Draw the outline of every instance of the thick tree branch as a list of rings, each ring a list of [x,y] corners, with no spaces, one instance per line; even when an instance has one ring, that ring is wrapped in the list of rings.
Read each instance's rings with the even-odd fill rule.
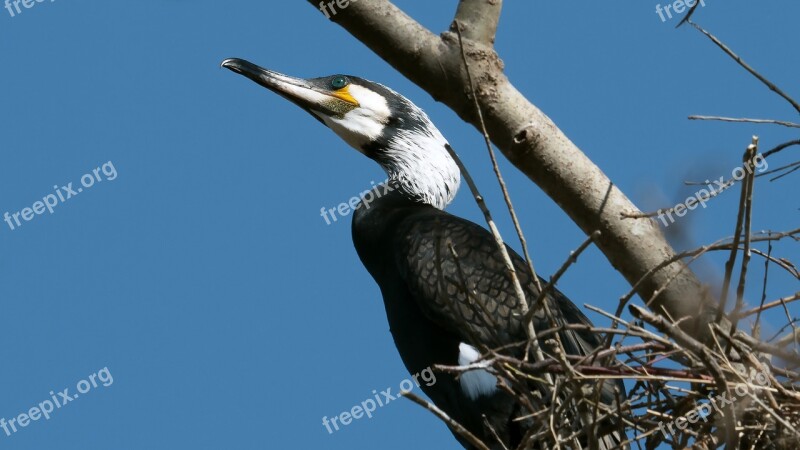
[[[463,38],[491,46],[494,42],[502,6],[502,0],[460,0],[455,16],[455,21],[463,25],[462,32]]]
[[[492,47],[466,38],[464,45],[488,132],[494,143],[512,163],[549,195],[585,233],[601,232],[597,245],[616,269],[633,285],[638,282],[637,293],[647,299],[660,292],[650,307],[674,318],[688,317],[680,326],[691,335],[705,342],[709,334],[707,324],[714,316],[715,305],[694,275],[677,261],[652,274],[647,272],[673,256],[674,252],[653,220],[647,218],[633,219],[624,217],[639,211],[632,203],[580,149],[540,110],[526,99],[505,76],[502,63]],[[446,31],[439,37],[423,27],[387,0],[371,0],[354,3],[331,18],[411,80],[456,112],[461,118],[480,129],[461,55],[457,35]],[[459,6],[460,20],[470,21],[467,11],[501,6],[489,1],[465,0]],[[471,30],[471,35],[483,40],[487,35],[486,25]]]

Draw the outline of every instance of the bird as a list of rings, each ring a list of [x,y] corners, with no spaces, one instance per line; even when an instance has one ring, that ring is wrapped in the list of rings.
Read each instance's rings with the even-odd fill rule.
[[[479,361],[482,349],[505,347],[515,357],[525,351],[518,343],[527,341],[526,326],[512,280],[495,238],[483,227],[444,211],[457,194],[462,177],[447,140],[423,110],[401,94],[383,85],[353,75],[336,75],[306,79],[288,76],[238,58],[228,58],[220,66],[248,78],[302,108],[360,153],[377,162],[387,175],[387,192],[367,203],[364,197],[352,217],[352,238],[358,256],[381,291],[391,335],[406,369],[413,374],[434,366],[466,366]],[[421,385],[423,391],[440,410],[494,450],[516,448],[526,436],[527,421],[517,420],[524,410],[506,388],[500,375],[480,367],[457,374],[443,372],[431,386]],[[592,325],[588,318],[562,293],[554,287],[545,299],[558,325],[573,324]],[[567,355],[587,355],[603,344],[599,336],[585,329],[564,330],[558,334]],[[507,246],[529,305],[540,295],[525,260]],[[619,448],[624,437],[615,425],[615,430],[594,438],[598,449]],[[624,385],[606,382],[601,388],[601,402],[612,404],[614,396],[624,396]],[[550,328],[551,323],[538,309],[532,318],[538,330]],[[467,450],[479,448],[448,424],[458,442]],[[575,418],[575,429],[588,425]]]

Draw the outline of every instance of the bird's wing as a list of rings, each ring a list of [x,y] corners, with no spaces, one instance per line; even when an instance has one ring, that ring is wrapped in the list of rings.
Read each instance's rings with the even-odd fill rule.
[[[523,324],[521,311],[510,277],[494,239],[487,230],[471,222],[431,208],[409,217],[399,226],[395,241],[395,261],[412,295],[426,316],[438,325],[456,334],[462,341],[478,347],[496,348],[500,346],[525,341],[527,337]],[[546,298],[557,325],[570,324],[592,325],[589,319],[562,293],[555,289]],[[601,345],[601,337],[587,330],[565,330],[558,333],[565,352],[572,355],[587,355]],[[526,295],[528,304],[532,304],[539,295],[525,261],[513,249],[507,248]],[[600,387],[600,401],[610,406],[617,397],[616,388],[624,398],[625,389],[621,381],[604,381]],[[623,438],[616,431],[602,437],[599,448],[616,448]],[[548,329],[551,325],[540,308],[533,317],[537,331]],[[516,346],[505,350],[519,356],[523,346]],[[548,345],[542,345],[543,350],[548,353],[550,349]],[[583,422],[576,418],[576,426]],[[619,429],[612,422],[611,429]]]
[[[427,317],[442,327],[458,335],[463,342],[491,347],[524,341],[526,337],[522,322],[521,309],[510,277],[494,239],[487,230],[471,222],[435,209],[427,209],[407,218],[399,227],[395,237],[396,263],[412,294]],[[591,324],[589,320],[560,292],[554,290],[547,300],[557,323]],[[568,331],[560,334],[566,352],[570,354],[587,354],[600,344],[598,338],[593,333]],[[508,249],[529,304],[535,300],[538,293],[532,282],[532,278],[525,262],[515,251]],[[542,311],[537,311],[534,320],[538,330],[551,327]]]

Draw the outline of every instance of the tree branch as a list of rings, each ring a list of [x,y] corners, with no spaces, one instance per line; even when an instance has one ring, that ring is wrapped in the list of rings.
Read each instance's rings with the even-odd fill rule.
[[[462,32],[463,38],[487,45],[493,45],[499,21],[500,14],[502,7],[502,0],[460,0],[455,16],[454,22],[458,22],[463,25]],[[451,26],[451,31],[454,31]]]

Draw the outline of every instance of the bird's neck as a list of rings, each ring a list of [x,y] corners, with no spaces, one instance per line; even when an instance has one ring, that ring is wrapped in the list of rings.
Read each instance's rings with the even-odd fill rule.
[[[390,186],[410,199],[427,204],[442,210],[454,199],[460,184],[460,172],[458,166],[446,149],[447,142],[438,130],[414,130],[399,134],[392,139],[387,147],[376,158],[388,175]]]

